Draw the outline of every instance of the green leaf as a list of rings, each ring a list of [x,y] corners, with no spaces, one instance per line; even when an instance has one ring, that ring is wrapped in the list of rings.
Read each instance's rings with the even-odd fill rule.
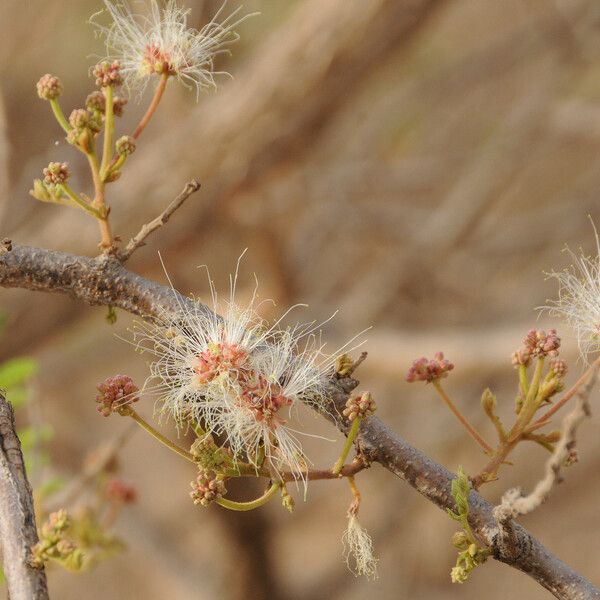
[[[38,363],[33,359],[24,357],[12,359],[0,365],[0,388],[7,389],[23,384],[36,374],[38,367]]]
[[[24,387],[20,386],[16,386],[11,388],[6,391],[6,399],[10,401],[14,409],[20,408],[26,404],[29,397],[28,390]]]

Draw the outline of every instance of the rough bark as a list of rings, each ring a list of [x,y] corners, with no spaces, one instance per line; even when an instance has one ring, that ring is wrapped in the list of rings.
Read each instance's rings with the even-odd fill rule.
[[[173,290],[126,270],[117,260],[109,258],[88,258],[23,246],[14,246],[0,257],[0,286],[24,288],[30,290],[63,293],[92,305],[111,305],[148,319],[154,319],[163,311],[177,311],[181,305],[193,302]],[[561,600],[600,599],[600,590],[551,553],[531,534],[517,523],[511,522],[514,533],[512,544],[501,543],[501,531],[493,515],[493,506],[477,493],[473,491],[470,496],[470,523],[476,535],[491,548],[494,558],[526,573]],[[450,492],[451,482],[455,475],[412,446],[375,417],[369,417],[362,424],[358,442],[365,455],[408,483],[422,495],[442,509],[454,508],[454,501]],[[329,381],[328,396],[335,409],[341,409],[357,382],[350,378],[339,379],[333,378]],[[344,432],[345,426],[329,414],[329,418]]]
[[[0,531],[4,573],[6,578],[9,596],[13,600],[45,600],[49,598],[47,588],[46,578],[44,569],[34,568],[29,563],[32,547],[38,540],[31,487],[27,479],[20,442],[16,433],[12,406],[7,401],[0,390]]]

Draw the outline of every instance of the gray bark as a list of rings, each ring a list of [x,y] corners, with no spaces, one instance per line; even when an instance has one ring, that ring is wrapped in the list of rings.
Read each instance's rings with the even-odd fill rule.
[[[171,289],[126,270],[117,260],[105,257],[90,258],[23,246],[13,246],[11,250],[0,256],[0,286],[50,292],[60,292],[92,305],[112,305],[152,321],[163,311],[177,312],[180,305],[193,302]],[[512,528],[509,544],[501,533],[499,525],[493,515],[493,506],[477,493],[473,491],[470,496],[470,523],[474,532],[492,551],[494,558],[526,573],[558,598],[568,600],[600,599],[600,590],[549,551],[526,529],[512,521],[507,525]],[[456,508],[450,492],[451,482],[455,475],[412,446],[375,417],[368,417],[362,424],[358,442],[365,455],[408,483],[426,498],[442,509]],[[332,416],[342,409],[349,395],[359,382],[351,378],[332,378],[329,383],[328,397],[334,409],[327,415],[343,432],[346,428],[343,421]]]

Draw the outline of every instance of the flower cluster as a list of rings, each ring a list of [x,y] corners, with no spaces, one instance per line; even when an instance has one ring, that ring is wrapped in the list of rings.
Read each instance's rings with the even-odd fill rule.
[[[105,492],[107,497],[113,502],[120,504],[127,504],[134,503],[137,499],[137,492],[134,487],[125,483],[118,477],[113,476],[106,484]]]
[[[122,413],[126,410],[129,403],[138,401],[139,397],[138,394],[139,390],[130,377],[125,375],[117,375],[107,379],[102,383],[97,386],[99,393],[95,399],[98,404],[97,409],[103,416],[108,417],[112,412]]]
[[[123,84],[123,78],[119,61],[116,60],[111,62],[103,61],[97,64],[92,71],[92,73],[95,78],[95,82],[98,87],[105,87],[109,86],[118,87]]]
[[[92,18],[92,22],[104,36],[110,63],[115,58],[119,60],[125,83],[129,88],[146,87],[149,76],[156,75],[174,76],[188,87],[194,87],[198,94],[203,88],[216,88],[214,75],[227,73],[214,71],[214,61],[217,56],[227,51],[228,46],[237,41],[239,36],[234,30],[248,15],[237,18],[239,8],[219,22],[219,18],[223,9],[219,10],[212,20],[199,31],[187,25],[189,11],[178,6],[175,0],[168,0],[162,8],[156,0],[150,0],[149,14],[136,14],[127,2],[116,2],[104,0],[105,8],[112,22],[108,26],[101,24],[97,18],[101,13]]]
[[[343,411],[343,416],[345,416],[349,422],[354,421],[357,417],[362,419],[375,413],[376,408],[376,404],[370,392],[366,391],[360,396],[348,399],[346,403],[346,407]]]
[[[40,539],[32,549],[32,556],[31,561],[34,566],[42,568],[47,561],[54,560],[60,563],[70,570],[80,570],[83,565],[83,561],[84,557],[82,551],[70,540],[65,536],[71,524],[65,509],[60,510],[50,514],[47,521],[42,525],[40,533]]]
[[[213,476],[207,472],[200,471],[195,481],[191,482],[192,491],[190,492],[190,496],[195,504],[200,504],[205,507],[211,503],[221,498],[226,494],[226,490],[224,482],[216,476]]]
[[[524,338],[522,347],[513,353],[512,358],[512,362],[515,367],[521,365],[527,367],[533,357],[542,358],[547,357],[556,358],[558,355],[561,341],[555,329],[551,329],[547,332],[540,330],[530,329]]]
[[[46,74],[41,77],[36,86],[39,97],[46,100],[54,100],[62,94],[63,88],[62,84],[59,78],[50,74]]]
[[[446,377],[454,367],[453,363],[444,358],[443,352],[439,352],[434,355],[434,359],[428,359],[424,357],[415,360],[409,370],[406,376],[406,382],[422,381],[431,382]]]
[[[47,185],[58,185],[66,182],[70,175],[67,162],[51,162],[47,167],[43,169],[43,173],[44,177],[43,182]]]
[[[172,416],[181,425],[200,424],[208,434],[224,437],[234,460],[242,458],[257,466],[264,460],[276,470],[288,469],[301,479],[306,469],[306,461],[295,432],[286,425],[290,412],[300,401],[320,405],[322,401],[326,375],[333,372],[333,360],[322,353],[308,325],[282,329],[277,323],[271,326],[257,315],[256,293],[246,308],[235,303],[235,283],[233,283],[230,300],[220,304],[213,289],[214,312],[199,303],[189,301],[175,314],[164,314],[159,324],[137,324],[136,335],[139,344],[154,354],[157,359],[150,365],[151,375],[145,386],[146,391],[157,395],[162,412]]]

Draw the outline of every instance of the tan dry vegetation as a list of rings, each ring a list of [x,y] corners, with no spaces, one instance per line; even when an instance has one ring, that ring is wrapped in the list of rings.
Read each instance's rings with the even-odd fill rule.
[[[252,271],[259,275],[262,296],[275,298],[280,306],[304,301],[310,305],[301,318],[323,320],[339,307],[341,313],[324,329],[333,346],[369,326],[367,362],[359,370],[363,388],[374,390],[383,419],[445,466],[476,470],[484,459],[427,387],[405,384],[402,376],[413,358],[442,349],[457,364],[447,386],[468,415],[492,437],[477,404],[482,388],[490,384],[499,395],[503,415],[510,416],[516,381],[508,356],[537,317],[533,309],[555,292],[542,270],[565,266],[562,246],[593,248],[588,212],[598,221],[600,130],[600,10],[594,0],[499,0],[251,0],[245,4],[263,14],[242,27],[242,40],[228,64],[235,78],[195,105],[192,94],[173,86],[122,179],[110,189],[116,231],[126,238],[161,210],[191,176],[199,178],[204,188],[131,260],[131,269],[164,281],[157,255],[159,248],[177,288],[204,296],[208,286],[197,265],[208,264],[222,288],[242,249],[250,248],[243,268],[249,290]],[[125,598],[345,598],[544,598],[548,595],[525,576],[493,562],[476,571],[465,586],[450,585],[452,522],[402,483],[377,468],[359,477],[365,500],[361,515],[381,557],[379,581],[370,584],[354,578],[342,565],[340,541],[349,494],[343,484],[316,483],[291,518],[275,505],[242,517],[194,507],[187,496],[190,469],[139,433],[122,452],[123,473],[139,487],[141,501],[121,518],[118,529],[130,544],[129,553],[80,576],[51,571],[50,586],[55,598]],[[0,7],[0,233],[22,243],[93,255],[97,230],[82,214],[38,204],[26,194],[32,179],[50,159],[71,159],[81,188],[87,185],[82,163],[67,146],[32,86],[42,73],[53,71],[66,83],[65,107],[82,102],[91,86],[88,54],[101,49],[84,20],[101,4],[94,0],[4,1]],[[96,415],[92,400],[96,382],[118,371],[144,379],[144,360],[113,335],[126,335],[132,319],[123,313],[114,329],[104,324],[104,310],[79,306],[67,299],[3,290],[0,305],[10,318],[0,355],[33,354],[42,362],[36,391],[41,411],[57,432],[52,448],[56,463],[64,472],[78,469],[81,456],[125,425]],[[598,581],[600,447],[597,416],[581,428],[580,461],[546,505],[522,521],[552,550],[591,579]],[[521,449],[515,465],[485,491],[492,500],[517,482],[528,489],[540,471],[545,455],[534,447]],[[335,458],[337,445],[311,440],[311,454],[320,465]],[[325,436],[340,438],[329,426],[306,414],[304,422]],[[132,102],[122,125],[131,126],[143,107]],[[578,370],[572,343],[565,342],[574,375]],[[201,2],[189,2],[200,25]],[[210,0],[203,9],[208,15],[218,4]]]

